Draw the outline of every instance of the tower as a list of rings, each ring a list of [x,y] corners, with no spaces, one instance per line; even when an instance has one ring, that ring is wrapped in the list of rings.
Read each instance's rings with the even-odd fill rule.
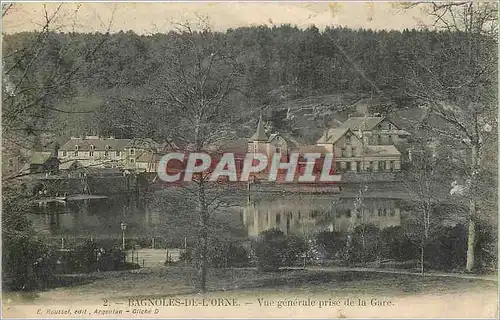
[[[249,140],[248,143],[248,152],[265,152],[267,143],[269,138],[268,137],[265,131],[264,126],[262,122],[262,117],[261,115],[257,124],[257,128],[256,131]]]

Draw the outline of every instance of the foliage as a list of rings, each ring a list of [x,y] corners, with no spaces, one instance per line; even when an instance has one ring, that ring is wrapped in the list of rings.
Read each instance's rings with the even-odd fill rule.
[[[29,236],[22,237],[12,238],[3,240],[2,260],[2,274],[3,282],[6,288],[12,290],[17,290],[28,291],[47,288],[54,278],[50,261],[50,249],[41,241]]]
[[[380,231],[378,227],[372,224],[362,224],[354,228],[354,229],[350,237],[351,237],[351,245],[348,247],[349,251],[348,260],[351,262],[364,262],[375,261],[380,255],[380,248],[379,237]]]
[[[420,258],[419,257],[419,248],[418,243],[413,242],[404,232],[403,228],[399,226],[398,226],[384,228],[380,233],[380,239],[381,257],[387,259],[393,259],[397,261],[406,261]]]
[[[180,83],[177,76],[179,63],[187,67],[195,56],[187,50],[192,40],[198,44],[203,63],[209,63],[207,50],[227,49],[239,64],[239,90],[245,93],[245,105],[254,111],[272,104],[280,104],[284,101],[318,94],[355,93],[360,97],[375,93],[403,101],[402,93],[413,87],[413,83],[406,81],[408,70],[420,70],[422,60],[429,70],[452,70],[445,75],[453,75],[462,70],[455,64],[466,52],[459,50],[469,39],[463,34],[446,31],[439,32],[427,30],[379,31],[328,27],[321,33],[315,26],[304,30],[288,25],[277,27],[243,27],[220,33],[208,31],[204,33],[173,32],[142,37],[129,31],[109,35],[95,34],[64,34],[48,33],[38,48],[41,52],[37,57],[39,68],[29,69],[26,77],[41,88],[46,80],[36,75],[58,60],[58,50],[62,49],[65,64],[60,77],[73,70],[70,83],[66,81],[69,90],[53,92],[51,103],[64,111],[81,111],[87,113],[77,114],[57,113],[53,121],[54,129],[62,136],[85,134],[93,132],[120,137],[149,137],[164,141],[170,134],[169,129],[162,125],[173,113],[165,114],[161,101],[168,92],[183,92],[176,87],[193,82],[195,69],[186,68],[186,83]],[[34,37],[32,32],[4,36],[4,55],[8,55],[20,49]],[[205,94],[211,94],[218,79],[228,71],[222,59],[215,61],[216,70],[208,80]],[[153,97],[160,82],[169,90],[163,96]],[[16,60],[10,56],[5,62],[7,67],[13,66]],[[401,109],[414,102],[410,100],[395,106]],[[96,47],[100,48],[89,59],[85,56]],[[275,128],[288,129],[276,119]],[[207,39],[213,39],[212,46],[202,43]],[[27,53],[26,62],[35,51]],[[182,60],[177,59],[178,54],[185,54]],[[15,83],[15,73],[10,81]],[[170,103],[170,108],[175,108],[175,103]],[[243,125],[250,119],[243,119]],[[92,101],[92,107],[86,101]]]
[[[260,232],[258,239],[254,242],[253,247],[258,269],[264,271],[277,271],[281,266],[295,263],[308,251],[308,246],[304,239],[294,235],[285,235],[282,231],[275,229]]]
[[[249,254],[246,248],[240,243],[227,240],[212,240],[208,248],[208,261],[209,265],[215,268],[224,268],[248,266],[249,262]],[[179,260],[190,264],[199,262],[199,254],[196,254],[196,249],[189,248],[181,252]]]
[[[328,259],[339,258],[342,250],[346,245],[346,241],[345,236],[342,236],[339,232],[325,231],[317,233],[316,237],[315,242],[321,253]]]

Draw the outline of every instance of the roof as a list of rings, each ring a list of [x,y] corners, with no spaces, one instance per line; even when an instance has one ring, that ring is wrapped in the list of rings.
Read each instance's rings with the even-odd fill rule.
[[[163,155],[159,154],[156,154],[149,151],[145,151],[136,157],[135,162],[141,162],[148,163],[160,161]]]
[[[301,146],[297,146],[292,152],[297,152],[301,154],[310,153],[317,153],[324,154],[328,153],[328,151],[325,147],[321,146],[311,145],[299,145]]]
[[[157,150],[161,145],[150,138],[138,138],[136,139],[130,139],[129,143],[128,144],[123,147],[125,148],[134,148],[150,150]]]
[[[365,146],[366,154],[366,155],[371,156],[369,155],[384,156],[401,156],[401,154],[396,148],[394,145],[368,145],[370,146]]]
[[[329,129],[323,133],[323,134],[317,142],[318,143],[334,143],[340,139],[345,133],[349,131],[349,128],[332,128],[334,129]]]
[[[33,152],[33,153],[30,159],[30,164],[37,164],[41,165],[44,164],[51,158],[52,154],[51,152]]]
[[[387,119],[384,117],[352,117],[348,119],[345,122],[340,125],[340,128],[348,128],[354,131],[355,130],[371,130],[377,125],[385,119]]]
[[[268,141],[268,138],[263,125],[262,122],[262,118],[260,118],[257,125],[257,129],[253,136],[250,139],[250,141]]]
[[[80,162],[76,160],[71,160],[73,161],[64,161],[59,165],[59,169],[64,170],[74,169],[77,168],[81,168],[83,167]]]
[[[92,138],[88,139],[76,138],[71,138],[71,139],[62,146],[61,146],[59,150],[66,151],[74,151],[78,145],[78,150],[85,151],[87,150],[90,151],[90,146],[93,145],[96,151],[115,150],[122,150],[133,140],[129,139],[125,139],[103,138]],[[110,146],[107,150],[106,146]]]
[[[270,142],[278,136],[282,136],[278,133],[273,133],[275,134],[271,134],[268,139],[268,142]]]

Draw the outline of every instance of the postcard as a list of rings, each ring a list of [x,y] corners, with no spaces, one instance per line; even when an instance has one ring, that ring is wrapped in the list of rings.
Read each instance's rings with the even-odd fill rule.
[[[116,2],[2,2],[2,317],[6,318],[491,318],[498,318],[498,4],[494,2]]]

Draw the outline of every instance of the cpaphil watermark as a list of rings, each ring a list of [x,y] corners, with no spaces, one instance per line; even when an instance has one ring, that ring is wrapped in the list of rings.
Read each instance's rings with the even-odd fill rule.
[[[166,182],[191,181],[200,177],[210,181],[223,181],[238,182],[249,181],[257,176],[260,180],[292,182],[338,182],[342,176],[335,174],[333,153],[322,154],[318,153],[290,153],[285,155],[275,154],[269,159],[267,155],[260,153],[248,153],[244,155],[237,155],[233,153],[225,153],[220,156],[212,156],[206,153],[195,152],[188,155],[178,152],[165,154],[157,164],[157,174],[160,179]]]

